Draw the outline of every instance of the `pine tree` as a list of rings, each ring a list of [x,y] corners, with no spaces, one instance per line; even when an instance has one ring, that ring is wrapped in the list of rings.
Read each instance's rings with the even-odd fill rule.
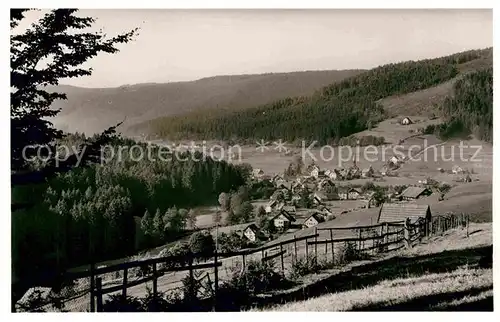
[[[163,237],[165,229],[164,230],[165,224],[164,226],[162,215],[159,208],[157,208],[152,222],[153,224],[153,235],[159,240],[163,239]]]
[[[148,210],[146,210],[141,220],[141,229],[145,235],[152,236],[154,235],[154,228],[153,219]]]

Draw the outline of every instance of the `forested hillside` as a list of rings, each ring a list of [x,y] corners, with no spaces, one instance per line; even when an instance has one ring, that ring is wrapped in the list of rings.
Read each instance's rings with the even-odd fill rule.
[[[253,108],[235,111],[223,111],[215,109],[190,113],[173,117],[159,118],[148,123],[149,132],[162,138],[177,139],[264,139],[268,140],[277,139],[292,141],[301,139],[316,140],[323,143],[336,142],[341,138],[369,128],[385,117],[385,110],[376,101],[388,96],[408,93],[431,87],[449,80],[458,75],[460,65],[489,54],[491,49],[464,52],[439,58],[385,65],[320,89],[312,95],[287,98]]]
[[[219,193],[234,190],[244,183],[250,170],[241,166],[235,166],[223,161],[219,162],[209,158],[203,161],[193,161],[184,154],[178,157],[188,161],[181,161],[172,156],[171,161],[161,162],[145,157],[140,159],[138,153],[130,154],[124,152],[121,161],[117,156],[106,165],[73,170],[59,176],[44,184],[16,187],[12,193],[13,202],[35,202],[33,207],[12,213],[12,242],[13,268],[18,276],[28,275],[43,269],[71,267],[94,260],[114,258],[129,254],[139,249],[174,239],[187,228],[188,217],[192,215],[185,208],[216,202]],[[138,227],[133,217],[142,217],[146,212],[152,215],[155,221],[155,236],[142,237],[149,234],[148,227]],[[131,141],[119,141],[115,145],[126,146],[136,143]],[[151,149],[151,155],[158,159],[158,149]],[[200,160],[201,155],[195,157]]]
[[[363,70],[328,70],[326,71],[311,71],[284,73],[273,73],[253,75],[242,75],[216,76],[188,82],[156,83],[129,85],[113,88],[84,88],[60,85],[54,89],[67,94],[68,99],[54,102],[53,108],[60,108],[61,112],[52,120],[57,127],[68,132],[82,132],[89,134],[100,131],[121,121],[126,120],[118,130],[128,134],[142,134],[129,128],[137,123],[165,116],[176,115],[201,109],[213,108],[224,109],[241,109],[255,106],[293,95],[309,95],[321,87],[343,79],[363,72]]]
[[[467,75],[455,83],[454,88],[454,95],[445,100],[442,110],[443,115],[448,119],[448,124],[458,124],[468,131],[472,133],[478,138],[485,141],[493,142],[493,68],[479,71]]]

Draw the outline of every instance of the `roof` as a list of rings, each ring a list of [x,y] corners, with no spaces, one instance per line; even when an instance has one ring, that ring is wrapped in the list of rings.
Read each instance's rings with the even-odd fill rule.
[[[288,219],[289,221],[294,222],[295,220],[295,218],[293,216],[283,209],[281,211],[271,218],[271,220],[273,220],[277,218],[278,216],[282,215]]]
[[[416,198],[421,195],[421,194],[427,190],[426,188],[418,187],[407,187],[409,188],[405,189],[401,195],[404,197],[412,198]]]
[[[294,212],[296,211],[296,207],[294,206],[284,206],[283,209],[284,210],[288,212]]]
[[[254,169],[253,169],[252,173],[254,174],[258,174],[263,173],[263,170],[258,168]]]
[[[308,219],[312,217],[319,223],[324,222],[324,218],[319,212],[315,212],[306,217],[301,221],[301,224],[304,224]]]
[[[411,222],[414,222],[420,218],[425,218],[428,212],[430,216],[430,206],[426,205],[410,203],[384,203],[380,209],[379,213],[378,222],[390,222],[403,221],[407,219],[405,218],[410,218]]]

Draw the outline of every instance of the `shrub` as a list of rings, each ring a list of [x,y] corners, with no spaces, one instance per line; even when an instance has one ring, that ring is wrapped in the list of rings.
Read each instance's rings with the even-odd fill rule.
[[[113,294],[115,295],[110,295],[103,305],[103,312],[144,312],[141,301],[135,297],[129,296],[125,296],[125,297],[121,294]]]
[[[189,250],[193,253],[202,255],[202,257],[207,258],[211,257],[213,255],[215,247],[215,243],[213,238],[211,234],[206,231],[201,232],[196,232],[192,234],[189,240]]]
[[[362,258],[362,257],[357,248],[356,242],[344,242],[341,246],[338,252],[339,256],[338,261],[341,264],[345,264]]]

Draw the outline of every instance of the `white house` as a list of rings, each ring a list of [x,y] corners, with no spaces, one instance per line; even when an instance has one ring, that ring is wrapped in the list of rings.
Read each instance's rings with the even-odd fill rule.
[[[317,213],[314,213],[305,219],[302,225],[305,228],[309,228],[317,225],[322,222],[324,222],[324,218],[321,214]]]
[[[260,236],[260,232],[258,228],[255,224],[249,224],[243,231],[243,235],[248,239],[253,242],[255,242]]]
[[[291,224],[291,223],[295,221],[295,218],[287,212],[283,210],[282,209],[279,213],[272,218],[274,226],[278,229],[285,230],[289,228]]]
[[[406,125],[413,124],[412,120],[408,117],[404,117],[401,121],[402,126],[403,125]]]
[[[354,200],[358,199],[361,193],[358,189],[352,188],[348,191],[348,199],[353,200]]]

